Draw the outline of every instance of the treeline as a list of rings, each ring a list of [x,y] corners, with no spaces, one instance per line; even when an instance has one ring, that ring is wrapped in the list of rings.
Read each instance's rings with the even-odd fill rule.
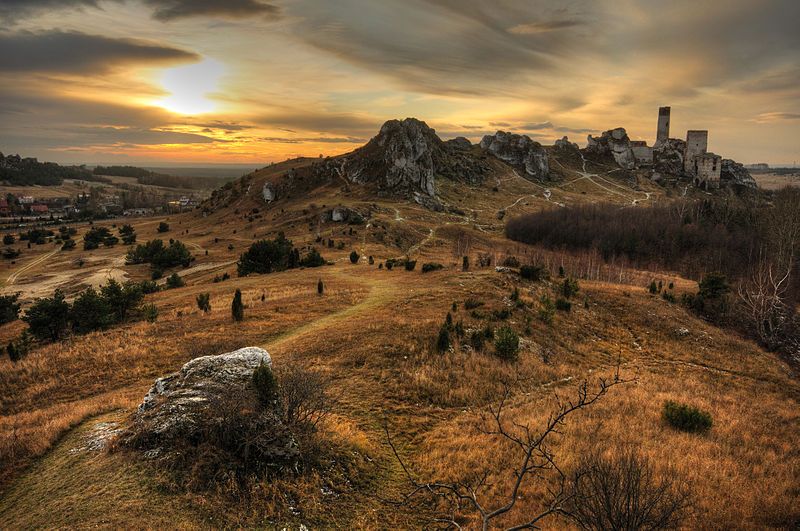
[[[707,271],[722,271],[732,277],[742,276],[748,271],[763,241],[763,227],[759,222],[757,209],[743,204],[735,206],[724,202],[705,201],[694,203],[682,202],[667,206],[641,207],[622,207],[611,204],[583,205],[521,216],[509,220],[506,226],[506,236],[515,241],[571,251],[597,250],[605,261],[625,259],[634,267],[641,269],[669,269],[678,271],[691,278],[699,278]]]
[[[756,339],[767,348],[781,352],[800,365],[800,315],[796,312],[800,298],[800,189],[788,187],[767,197],[767,201],[720,199],[701,201],[681,201],[665,206],[631,208],[605,204],[589,205],[525,215],[509,220],[505,232],[510,239],[551,249],[577,253],[598,253],[605,262],[623,261],[638,269],[671,270],[700,281],[700,292],[684,301],[706,319],[732,327]]]
[[[96,166],[93,171],[93,175],[104,176],[116,176],[136,178],[139,184],[144,185],[185,189],[191,189],[214,188],[224,183],[227,179],[210,179],[170,175],[155,172],[142,168],[131,166]]]
[[[62,184],[64,179],[79,179],[89,181],[108,181],[107,179],[97,178],[93,173],[83,166],[64,166],[51,162],[41,162],[32,158],[22,158],[18,155],[5,156],[0,152],[0,181],[4,181],[11,185],[26,186],[38,185],[43,186],[56,186]]]

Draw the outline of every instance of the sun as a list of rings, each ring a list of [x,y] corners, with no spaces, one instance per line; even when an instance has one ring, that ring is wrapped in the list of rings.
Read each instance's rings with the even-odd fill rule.
[[[170,95],[158,101],[157,105],[171,112],[184,115],[195,115],[211,112],[216,109],[216,103],[207,96],[218,90],[219,80],[224,71],[223,64],[209,58],[199,63],[167,69],[163,74],[161,80],[161,85]]]

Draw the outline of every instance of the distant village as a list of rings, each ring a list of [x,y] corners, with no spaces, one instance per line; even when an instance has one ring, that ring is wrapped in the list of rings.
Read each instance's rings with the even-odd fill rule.
[[[32,195],[17,195],[10,193],[0,197],[0,218],[40,219],[45,218],[52,219],[98,217],[144,217],[167,213],[178,213],[195,208],[200,203],[196,198],[185,196],[178,199],[165,202],[165,206],[130,208],[124,208],[121,195],[107,196],[91,191],[80,193],[73,197],[36,197]]]

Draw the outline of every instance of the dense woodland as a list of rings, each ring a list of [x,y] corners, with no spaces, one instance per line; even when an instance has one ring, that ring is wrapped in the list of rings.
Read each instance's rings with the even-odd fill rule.
[[[108,180],[95,175],[83,166],[63,166],[50,162],[41,162],[32,158],[22,158],[18,155],[11,155],[5,156],[0,152],[0,181],[6,182],[10,185],[25,186],[37,185],[42,186],[56,186],[62,184],[64,179],[79,179],[88,181],[107,182]]]
[[[173,188],[192,189],[215,188],[222,185],[228,179],[203,178],[169,175],[151,171],[146,169],[132,166],[98,166],[93,169],[93,174],[99,176],[112,176],[131,177],[136,178],[138,184]]]
[[[506,235],[516,241],[575,252],[586,251],[599,252],[604,260],[625,259],[640,269],[672,270],[699,281],[706,278],[722,279],[730,303],[724,306],[725,315],[707,316],[716,320],[730,322],[752,334],[770,348],[784,349],[788,333],[792,346],[798,342],[796,306],[800,300],[800,267],[797,262],[800,245],[800,189],[786,188],[764,199],[720,199],[701,201],[680,201],[650,208],[624,207],[609,204],[585,205],[530,214],[508,220]]]

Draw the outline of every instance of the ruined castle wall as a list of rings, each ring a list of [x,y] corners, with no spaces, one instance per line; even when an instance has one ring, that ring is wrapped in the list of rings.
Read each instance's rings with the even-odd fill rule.
[[[660,107],[659,112],[657,128],[656,146],[657,146],[666,141],[669,137],[671,107]]]
[[[652,164],[653,160],[653,148],[645,145],[632,145],[631,148],[637,163],[642,164]]]
[[[706,188],[717,187],[719,186],[722,161],[721,157],[712,153],[706,153],[694,157],[693,168],[695,175],[695,184]]]
[[[707,152],[708,138],[708,130],[687,130],[686,147],[686,152],[684,158],[684,170],[688,172],[694,173],[694,158]]]

